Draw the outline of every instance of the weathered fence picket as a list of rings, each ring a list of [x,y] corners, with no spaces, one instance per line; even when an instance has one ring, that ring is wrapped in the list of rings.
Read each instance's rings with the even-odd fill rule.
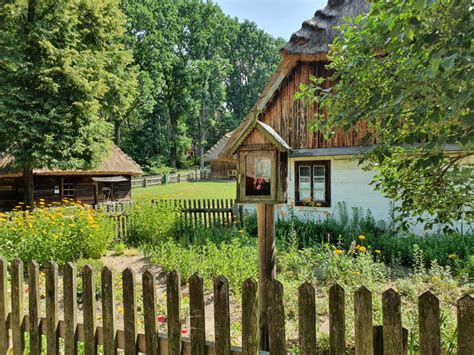
[[[345,340],[345,297],[344,290],[339,284],[334,284],[329,290],[329,322],[330,332],[329,336],[330,350],[330,354],[333,355],[344,354],[346,345]]]
[[[191,353],[193,355],[206,355],[205,323],[205,313],[203,278],[196,273],[190,277],[189,282],[190,310]]]
[[[47,355],[59,354],[59,315],[58,278],[58,265],[54,261],[50,261],[46,266],[46,302],[47,336]]]
[[[354,326],[355,330],[355,355],[373,355],[373,321],[372,317],[373,313],[372,308],[372,294],[366,287],[360,287],[354,294],[354,316],[355,322]]]
[[[383,293],[382,298],[383,326],[384,355],[403,355],[403,336],[401,314],[401,298],[399,293],[392,289],[389,289]]]
[[[176,271],[171,271],[167,277],[167,294],[168,338],[168,351],[169,355],[181,355],[181,314],[180,310],[181,294],[181,281],[179,273]]]
[[[32,261],[28,266],[28,287],[25,291],[23,279],[23,262],[16,258],[11,265],[11,289],[8,289],[7,261],[0,257],[0,346],[3,354],[12,351],[16,354],[22,354],[27,347],[33,355],[41,353],[41,338],[46,335],[46,349],[48,354],[59,354],[62,339],[61,351],[67,354],[76,354],[80,342],[84,343],[84,354],[96,355],[101,344],[105,354],[115,354],[119,351],[129,354],[143,353],[156,355],[161,354],[203,355],[208,353],[231,355],[242,353],[249,355],[258,353],[258,284],[251,279],[245,281],[242,288],[242,348],[232,348],[230,334],[230,304],[229,283],[225,277],[214,278],[214,299],[215,344],[206,343],[204,281],[197,273],[189,278],[190,316],[190,340],[182,336],[180,295],[182,286],[179,272],[167,273],[167,320],[168,336],[164,337],[158,333],[156,285],[155,276],[150,270],[142,273],[143,309],[137,308],[136,276],[130,268],[122,273],[122,300],[115,300],[114,275],[108,267],[101,271],[102,326],[97,326],[96,301],[94,271],[89,265],[82,268],[82,300],[77,299],[76,281],[77,271],[74,264],[67,264],[62,268],[63,282],[63,299],[59,300],[58,283],[58,266],[53,261],[45,265],[46,282],[45,286],[46,318],[41,315],[40,265]],[[373,325],[372,293],[363,286],[354,293],[355,337],[355,349],[351,349],[344,341],[344,304],[345,296],[344,289],[336,284],[329,289],[330,343],[329,353],[340,354],[353,351],[357,354],[405,354],[408,350],[408,331],[401,327],[401,297],[395,290],[389,289],[382,296],[383,325]],[[429,291],[419,297],[419,354],[441,354],[440,319],[439,300]],[[299,349],[301,354],[313,354],[328,353],[323,349],[318,349],[316,342],[316,309],[315,288],[306,282],[298,290]],[[270,354],[286,355],[285,315],[283,303],[283,286],[277,281],[272,281],[268,286]],[[474,326],[474,299],[467,294],[458,301],[457,355],[470,355],[474,353],[472,330]],[[124,321],[117,325],[115,318],[116,308],[123,304]],[[78,302],[82,301],[83,321],[78,322],[77,310]],[[23,314],[23,300],[28,298],[28,315]],[[59,319],[59,304],[64,304],[64,320]],[[144,332],[137,320],[143,318]],[[24,332],[30,332],[26,338]]]
[[[244,355],[255,355],[258,350],[258,333],[259,329],[258,320],[258,286],[256,281],[252,279],[248,279],[243,283],[242,292],[242,351]]]
[[[7,325],[7,318],[9,313],[8,292],[8,264],[5,258],[1,257],[0,260],[0,354],[6,354],[9,346],[9,337]]]
[[[310,283],[306,282],[299,287],[298,292],[299,323],[299,343],[300,353],[311,355],[316,355],[316,310],[315,289]]]
[[[23,290],[23,262],[19,259],[14,259],[12,263],[12,270],[11,281],[12,285],[11,290],[11,296],[12,300],[11,303],[12,311],[11,322],[13,345],[13,352],[16,354],[21,354],[24,350],[24,336],[22,324],[23,322],[23,297],[24,293]]]
[[[30,347],[30,355],[40,355],[42,350],[42,342],[40,326],[41,326],[40,317],[40,298],[39,275],[39,266],[37,262],[31,261],[28,268],[28,280],[29,318]]]
[[[87,265],[82,269],[83,285],[83,309],[84,331],[84,351],[85,355],[97,355],[97,337],[96,333],[97,331],[96,324],[97,320],[96,311],[95,279],[94,269],[91,266]]]
[[[156,307],[157,302],[156,297],[156,289],[155,276],[148,270],[143,273],[142,278],[143,297],[144,315],[144,321],[147,355],[158,355],[160,350],[159,349],[158,326],[157,324]]]
[[[214,315],[215,333],[216,351],[216,355],[231,355],[230,327],[230,315],[229,292],[229,281],[223,276],[214,278]]]
[[[71,263],[68,263],[64,265],[63,273],[64,301],[64,321],[66,326],[64,344],[64,350],[66,354],[70,354],[72,355],[77,353],[77,341],[76,337],[77,317],[77,289],[76,276],[77,274],[75,265]]]

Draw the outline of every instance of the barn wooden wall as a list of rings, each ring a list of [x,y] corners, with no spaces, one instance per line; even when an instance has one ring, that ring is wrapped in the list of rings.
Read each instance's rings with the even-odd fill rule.
[[[323,77],[327,78],[332,74],[325,68],[326,62],[298,62],[292,73],[282,82],[280,89],[269,102],[265,110],[260,116],[260,120],[272,126],[279,134],[293,149],[339,147],[347,147],[360,145],[361,138],[365,135],[367,128],[365,123],[361,123],[351,130],[346,132],[341,128],[335,130],[336,134],[332,139],[326,140],[322,132],[311,130],[311,126],[314,121],[314,115],[318,108],[318,104],[310,105],[305,105],[302,100],[294,100],[294,95],[299,89],[301,83],[310,84],[310,76]],[[322,87],[328,88],[330,84],[327,80]]]

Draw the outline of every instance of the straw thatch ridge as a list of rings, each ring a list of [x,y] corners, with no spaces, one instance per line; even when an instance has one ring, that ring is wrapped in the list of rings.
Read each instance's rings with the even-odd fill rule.
[[[344,23],[344,17],[355,17],[361,14],[368,12],[370,6],[367,0],[329,0],[327,6],[323,9],[316,11],[314,17],[306,21],[302,24],[302,28],[293,34],[289,42],[283,47],[282,52],[290,54],[298,54],[311,55],[329,52],[329,46],[340,33],[334,28]]]
[[[219,160],[219,156],[234,132],[235,131],[231,131],[231,132],[226,133],[215,145],[208,150],[204,156],[204,160],[207,162]]]
[[[119,147],[114,144],[113,143],[107,156],[99,165],[96,169],[84,171],[85,170],[69,170],[51,169],[43,168],[34,170],[34,175],[130,175],[134,176],[141,175],[142,171],[139,165],[129,156],[122,151]],[[0,177],[10,177],[21,176],[23,173],[14,167],[14,158],[9,155],[0,156]]]

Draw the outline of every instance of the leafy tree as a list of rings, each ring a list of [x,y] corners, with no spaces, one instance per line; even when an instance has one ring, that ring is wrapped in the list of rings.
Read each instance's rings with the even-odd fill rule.
[[[127,120],[123,145],[126,151],[146,167],[161,165],[179,166],[185,162],[184,154],[192,142],[198,147],[202,159],[204,151],[226,132],[235,128],[254,103],[265,82],[279,60],[278,50],[284,42],[276,40],[249,22],[241,24],[235,19],[226,16],[218,6],[210,1],[188,0],[125,0],[122,6],[128,18],[127,27],[127,44],[133,49],[136,62],[139,66],[140,78],[148,77],[148,81],[140,80],[139,92],[148,92],[146,96],[139,94]]]
[[[232,69],[229,75],[229,79],[227,83],[228,102],[229,110],[231,111],[235,121],[233,128],[244,118],[254,105],[256,100],[263,89],[269,77],[280,62],[279,50],[284,46],[285,42],[282,38],[275,39],[263,30],[258,28],[254,22],[245,21],[239,25],[238,30],[231,43],[228,56]]]
[[[77,1],[67,0],[31,0],[25,1],[14,0],[0,3],[0,124],[0,150],[13,155],[17,166],[23,170],[25,185],[25,202],[31,206],[33,202],[33,169],[45,167],[66,169],[71,168],[86,169],[97,163],[107,148],[112,127],[106,120],[106,115],[118,115],[125,95],[116,93],[119,88],[133,86],[133,76],[128,77],[125,72],[131,61],[130,55],[120,42],[124,32],[125,19],[120,10],[118,0]]]
[[[426,222],[426,229],[437,223],[445,224],[446,229],[455,228],[455,222],[462,219],[472,222],[473,195],[470,191],[473,181],[472,161],[474,137],[472,49],[473,28],[472,23],[473,9],[469,0],[396,0],[374,2],[367,16],[360,16],[341,28],[343,36],[336,40],[330,51],[331,67],[334,71],[337,84],[326,92],[319,87],[319,80],[311,87],[303,87],[301,91],[313,100],[320,101],[323,108],[327,109],[329,115],[317,117],[316,129],[324,129],[331,136],[331,127],[339,126],[349,129],[361,120],[367,122],[369,130],[364,139],[365,143],[375,142],[373,149],[360,160],[379,172],[374,181],[375,187],[396,202],[395,212],[403,228],[414,222]],[[456,146],[460,151],[455,154],[448,150]]]

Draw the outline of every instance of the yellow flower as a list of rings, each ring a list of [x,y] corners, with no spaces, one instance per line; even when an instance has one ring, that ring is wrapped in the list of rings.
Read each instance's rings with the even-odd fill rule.
[[[340,255],[344,253],[344,251],[340,249],[337,249],[334,251],[335,255]]]
[[[364,240],[367,238],[363,235],[359,235],[358,238],[360,240]]]
[[[377,254],[381,254],[381,251],[379,250],[375,250],[376,255]]]
[[[453,254],[449,254],[448,257],[450,259],[457,259],[458,255],[455,253],[451,253]]]
[[[239,230],[240,234],[244,234],[244,230],[242,229]]]
[[[360,275],[360,272],[358,272],[354,271],[353,273],[352,271],[352,275],[356,276]]]
[[[440,280],[441,279],[437,276],[433,276],[431,280],[433,282],[439,282]]]
[[[362,246],[359,246],[358,250],[362,253],[365,253],[367,251],[366,247]]]

